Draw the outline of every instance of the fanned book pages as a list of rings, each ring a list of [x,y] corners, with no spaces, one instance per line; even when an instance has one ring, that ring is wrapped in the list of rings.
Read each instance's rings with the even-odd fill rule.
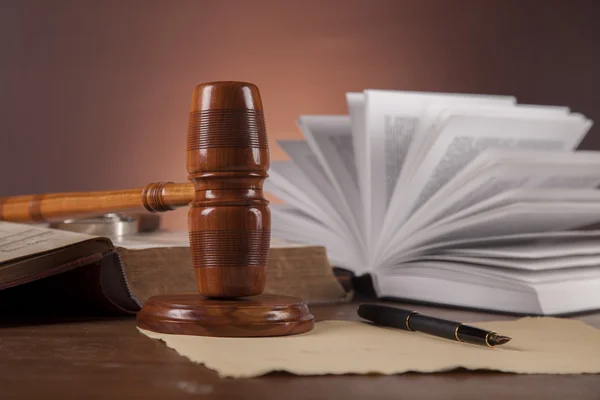
[[[518,103],[513,96],[408,92],[387,90],[369,90],[346,94],[348,115],[301,115],[297,122],[304,139],[278,141],[290,160],[272,163],[264,189],[283,200],[283,204],[272,204],[272,236],[288,241],[325,246],[332,264],[361,276],[370,275],[377,296],[521,314],[558,315],[600,308],[600,231],[589,228],[600,221],[600,152],[578,150],[579,145],[592,126],[592,121],[567,107]]]

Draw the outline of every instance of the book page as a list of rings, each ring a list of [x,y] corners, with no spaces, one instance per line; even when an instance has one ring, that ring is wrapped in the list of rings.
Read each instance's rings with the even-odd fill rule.
[[[454,114],[475,116],[480,115],[506,117],[551,118],[568,115],[570,109],[566,107],[516,104],[509,101],[481,101],[465,99],[461,102],[447,103],[432,103],[427,105],[422,123],[412,143],[403,168],[393,193],[387,214],[397,216],[400,209],[405,205],[404,198],[405,188],[411,186],[411,181],[419,169],[421,162],[438,139],[448,118]],[[382,236],[387,238],[393,234],[399,226],[395,218],[386,218],[382,228]],[[379,243],[385,246],[387,243]],[[377,253],[381,251],[379,247]]]
[[[273,193],[282,200],[329,226],[337,232],[342,232],[348,229],[346,222],[333,206],[308,177],[291,161],[276,161],[271,164],[269,171],[269,177],[265,182],[263,187],[265,191]]]
[[[307,142],[303,140],[279,140],[277,143],[288,155],[297,167],[309,178],[312,183],[327,200],[331,205],[337,205],[340,200],[339,196],[329,178],[326,172]],[[346,221],[350,217],[345,210],[341,210],[342,216]]]
[[[553,190],[551,189],[516,189],[503,192],[484,201],[465,206],[462,210],[454,213],[442,218],[432,220],[430,226],[439,226],[463,219],[485,212],[517,203],[525,203],[530,202],[551,204],[552,203],[571,202],[584,203],[588,202],[595,203],[600,203],[600,191],[595,188],[597,184],[589,184],[587,189],[578,189],[562,188]],[[595,183],[599,182],[598,177],[590,177],[589,177],[590,182],[595,179]]]
[[[412,258],[421,254],[435,254],[446,251],[450,249],[461,249],[466,248],[471,249],[475,248],[482,249],[494,248],[502,246],[532,246],[541,242],[550,241],[557,243],[572,243],[579,242],[583,240],[592,240],[596,242],[600,240],[600,230],[588,230],[571,230],[521,233],[515,232],[503,235],[473,238],[468,238],[453,240],[442,240],[405,250],[402,257],[403,260]]]
[[[347,242],[336,234],[328,229],[318,221],[303,213],[286,205],[274,205],[270,207],[271,211],[271,236],[276,239],[290,242],[323,246],[327,249],[328,257],[338,266],[354,271],[360,271],[363,265],[360,261],[361,253],[356,247],[348,247]]]
[[[360,211],[357,215],[359,216],[359,225],[363,239],[364,259],[365,263],[369,258],[371,242],[370,236],[371,213],[365,205],[365,202],[370,199],[370,193],[371,187],[368,180],[367,155],[367,148],[364,146],[367,141],[366,123],[365,94],[361,92],[346,93],[346,98],[351,127],[351,132],[354,154],[354,160],[358,181],[358,187]]]
[[[542,239],[520,245],[499,245],[480,248],[475,247],[455,248],[445,249],[443,253],[463,256],[510,259],[534,259],[573,256],[598,255],[600,251],[597,240],[588,240],[584,237],[575,241],[569,240],[562,240],[553,238],[549,239]]]
[[[66,231],[39,227],[27,224],[21,224],[3,221],[0,221],[0,265],[21,258],[35,255],[95,238],[95,236],[85,234]]]
[[[561,151],[557,152],[549,151],[538,152],[518,151],[487,151],[481,154],[479,159],[486,160],[487,165],[483,166],[475,160],[453,178],[414,213],[414,219],[429,214],[427,223],[442,218],[456,218],[455,213],[462,214],[468,207],[477,207],[493,197],[510,190],[514,193],[514,189],[541,189],[537,192],[519,191],[526,197],[530,193],[544,194],[555,198],[568,198],[572,196],[587,196],[590,192],[578,190],[596,188],[600,183],[600,153],[584,151],[568,152]],[[555,189],[564,189],[565,193],[561,193],[543,189]]]
[[[432,159],[431,165],[425,164],[413,183],[423,187],[419,190],[413,207],[418,208],[452,177],[484,150],[491,149],[525,149],[533,151],[550,151],[563,150],[567,151],[575,149],[591,126],[589,122],[578,119],[566,119],[538,121],[529,119],[481,118],[464,118],[459,117],[451,119],[445,127],[440,139],[428,154]]]
[[[435,116],[425,113],[429,104],[438,103],[448,104],[465,101],[494,102],[504,102],[511,103],[515,101],[514,97],[502,96],[438,93],[411,92],[376,90],[365,90],[365,118],[366,128],[365,141],[362,145],[366,154],[366,171],[365,188],[362,192],[364,196],[362,200],[365,213],[371,213],[366,227],[367,237],[371,238],[370,245],[373,249],[379,239],[381,228],[384,222],[384,218],[408,154],[414,137],[421,127],[432,122]]]
[[[348,116],[305,116],[299,116],[298,124],[311,148],[319,160],[331,182],[338,192],[339,197],[344,203],[358,224],[362,226],[362,210],[360,198],[357,167],[355,163],[354,148],[350,119]]]
[[[408,249],[420,248],[427,244],[435,242],[442,242],[508,235],[512,233],[530,233],[573,229],[600,221],[600,204],[594,203],[532,203],[519,203],[496,209],[444,225],[422,231],[412,236],[402,243],[397,253],[391,257],[392,261],[384,263],[391,266],[397,260],[408,256]]]
[[[361,204],[363,199],[362,191],[366,189],[366,154],[364,146],[366,132],[365,119],[365,95],[361,92],[356,93],[347,93],[346,96],[348,110],[351,126],[351,131],[355,161],[356,170],[358,179],[358,186],[361,198]]]
[[[467,261],[468,257],[456,257],[444,259],[442,255],[431,256],[425,255],[415,261],[404,263],[402,268],[386,271],[386,276],[393,276],[406,275],[417,276],[430,275],[441,280],[454,280],[459,278],[484,287],[493,287],[511,289],[522,285],[534,288],[538,285],[574,281],[582,281],[588,279],[600,279],[600,269],[584,265],[580,267],[529,269],[513,268],[497,265],[490,265],[485,262],[478,262],[477,258],[472,258]]]
[[[354,150],[350,119],[348,116],[299,116],[298,124],[313,152],[316,156],[337,193],[339,201],[336,208],[345,210],[344,215],[351,217],[345,221],[354,234],[355,242],[366,252],[362,212],[358,182],[358,176],[355,163]]]
[[[582,200],[595,201],[597,195],[595,191],[580,190],[596,188],[600,183],[600,154],[595,152],[539,152],[535,153],[515,151],[511,158],[508,152],[493,152],[487,157],[480,157],[466,167],[413,214],[407,220],[394,234],[380,252],[381,257],[389,255],[404,238],[424,227],[443,223],[462,218],[475,213],[511,204],[522,198],[541,201]],[[475,165],[481,165],[477,160],[485,160],[488,165],[480,168],[470,168]],[[560,188],[558,192],[549,189]],[[529,191],[525,189],[537,189]]]
[[[571,271],[565,275],[561,270],[550,271],[550,275],[537,282],[535,277],[541,275],[539,272],[524,273],[520,271],[468,265],[461,263],[434,261],[405,262],[396,268],[377,271],[374,281],[377,294],[381,297],[391,297],[444,305],[513,313],[523,313],[529,315],[554,315],[600,309],[600,300],[598,289],[600,282],[600,272],[597,268],[586,271]]]
[[[514,118],[491,116],[452,115],[440,129],[442,130],[438,139],[422,161],[418,171],[409,186],[405,188],[402,198],[402,204],[394,209],[392,231],[398,228],[414,212],[483,151],[489,149],[526,149],[530,151],[567,151],[575,149],[591,126],[591,122],[576,116],[549,118]]]
[[[263,190],[272,193],[289,203],[293,202],[295,206],[310,214],[317,214],[322,213],[330,204],[322,194],[298,167],[291,161],[273,161],[268,171],[269,177],[264,181]]]
[[[269,177],[265,182],[263,187],[265,191],[270,192],[277,196],[283,201],[317,220],[326,226],[349,243],[358,243],[356,237],[353,233],[349,224],[343,218],[339,212],[319,190],[311,180],[291,161],[285,161],[281,162],[273,162],[269,171]]]
[[[426,121],[421,126],[412,144],[406,159],[406,168],[403,168],[397,187],[405,186],[410,182],[420,163],[440,134],[439,126],[453,113],[475,115],[482,112],[486,115],[513,116],[533,116],[544,117],[562,115],[567,115],[570,110],[568,107],[515,104],[513,101],[501,100],[483,102],[476,99],[470,101],[466,98],[464,102],[446,103],[429,103],[424,113]],[[396,193],[396,188],[393,199],[397,196],[401,196],[401,192]]]
[[[585,269],[585,267],[593,267],[587,271],[595,271],[596,274],[600,274],[597,267],[600,263],[600,250],[597,249],[597,254],[569,256],[558,255],[555,257],[535,259],[497,258],[488,258],[483,254],[476,256],[445,254],[440,254],[417,257],[416,259],[444,261],[448,261],[466,265],[478,265],[484,268],[504,268],[525,271],[535,271],[533,272],[556,270],[561,270],[558,275],[560,279],[573,278],[576,274],[571,271],[563,271],[566,269]],[[547,277],[548,275],[536,273],[533,277],[536,278]]]
[[[345,202],[336,190],[319,160],[307,142],[303,140],[282,140],[277,142],[290,157],[298,168],[309,178],[312,183],[327,200],[331,206],[340,215],[352,237],[350,246],[355,247],[362,248],[362,234],[354,222],[354,217],[349,209],[343,206]]]

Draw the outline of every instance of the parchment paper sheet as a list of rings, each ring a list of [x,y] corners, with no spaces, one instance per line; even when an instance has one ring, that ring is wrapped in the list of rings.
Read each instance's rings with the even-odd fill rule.
[[[461,367],[472,370],[481,369],[527,374],[575,374],[600,372],[600,330],[575,320],[543,317],[528,317],[510,321],[470,323],[512,337],[512,341],[505,345],[494,348],[482,347],[451,341],[417,333],[373,326],[365,322],[329,320],[316,323],[313,331],[296,336],[261,338],[220,338],[162,334],[141,330],[148,337],[164,341],[166,345],[194,362],[203,364],[223,377],[248,378],[259,376],[274,371],[285,371],[299,375],[342,374],[365,374],[369,373],[394,374],[412,371],[425,373],[448,370]]]

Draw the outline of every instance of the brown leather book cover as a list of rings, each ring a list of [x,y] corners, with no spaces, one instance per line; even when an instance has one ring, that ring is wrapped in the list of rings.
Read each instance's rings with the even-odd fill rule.
[[[9,317],[54,316],[64,316],[83,315],[87,316],[110,315],[131,315],[140,309],[140,304],[131,293],[126,280],[122,263],[112,242],[106,238],[60,231],[23,224],[0,222],[0,316],[4,319]]]
[[[0,319],[37,316],[52,318],[77,316],[81,317],[134,315],[149,297],[159,294],[197,292],[189,248],[182,231],[173,235],[161,233],[138,235],[137,246],[114,242],[107,238],[28,225],[0,222]],[[309,304],[323,304],[349,301],[353,294],[337,280],[323,246],[306,246],[278,243],[271,247],[265,293],[282,293],[303,298]]]

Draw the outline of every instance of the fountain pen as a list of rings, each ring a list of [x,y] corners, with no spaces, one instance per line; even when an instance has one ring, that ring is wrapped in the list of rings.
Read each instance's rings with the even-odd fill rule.
[[[369,321],[376,325],[397,328],[409,331],[417,331],[438,337],[460,342],[491,347],[504,344],[510,341],[510,337],[500,335],[493,331],[486,330],[463,324],[459,322],[446,320],[430,316],[426,316],[414,311],[406,310],[390,306],[375,304],[360,304],[357,311],[360,317]]]

